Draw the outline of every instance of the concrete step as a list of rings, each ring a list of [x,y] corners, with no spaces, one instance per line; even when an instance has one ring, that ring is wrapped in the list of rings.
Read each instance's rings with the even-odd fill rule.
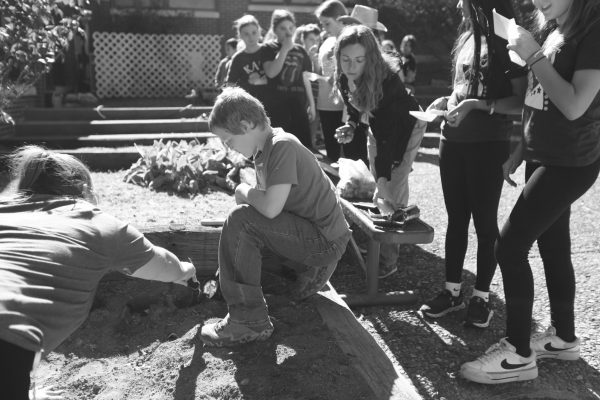
[[[62,135],[56,135],[52,137],[36,135],[18,137],[18,136],[3,139],[3,144],[12,147],[17,147],[26,144],[34,144],[43,145],[49,148],[56,149],[70,149],[95,146],[102,147],[112,147],[133,146],[134,144],[145,145],[150,145],[156,140],[174,140],[176,141],[185,140],[189,141],[195,139],[203,143],[206,139],[216,137],[216,136],[209,132],[188,132],[186,133],[153,133],[119,134],[89,135],[82,136]]]
[[[53,121],[49,120],[39,121],[28,121],[18,122],[15,127],[16,137],[41,136],[45,136],[50,139],[56,136],[69,136],[73,137],[89,135],[116,134],[124,134],[140,132],[155,133],[207,132],[208,128],[208,124],[206,120],[193,118],[180,118],[178,119],[144,119],[122,120],[90,120],[92,121],[81,120],[71,121],[67,120]]]
[[[183,107],[107,107],[100,106],[93,108],[86,108],[82,107],[74,108],[28,108],[24,110],[24,120],[29,121],[77,121],[82,120],[89,121],[93,120],[118,119],[130,120],[141,119],[167,119],[196,118],[200,116],[204,113],[209,114],[212,107],[187,106]]]

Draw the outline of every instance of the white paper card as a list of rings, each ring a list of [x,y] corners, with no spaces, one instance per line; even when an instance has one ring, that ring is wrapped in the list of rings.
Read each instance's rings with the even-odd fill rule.
[[[493,15],[494,27],[494,31],[496,35],[510,42],[509,38],[511,33],[516,31],[517,24],[514,19],[509,19],[496,12],[494,8],[492,11]],[[518,65],[523,66],[526,64],[525,61],[520,58],[516,52],[509,50],[509,57],[511,61]]]
[[[431,112],[413,111],[409,111],[409,114],[414,117],[418,119],[426,122],[430,122],[434,121],[437,117],[442,115],[444,114],[440,114],[437,112]]]
[[[308,79],[311,81],[317,81],[319,79],[327,79],[323,76],[312,72],[309,72],[308,75]]]

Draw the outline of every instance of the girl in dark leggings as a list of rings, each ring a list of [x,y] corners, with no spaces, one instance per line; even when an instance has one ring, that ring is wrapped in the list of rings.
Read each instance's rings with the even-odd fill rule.
[[[600,170],[600,0],[549,0],[541,4],[533,3],[541,9],[538,13],[540,46],[529,32],[519,27],[509,30],[509,48],[515,51],[529,66],[529,82],[523,115],[524,137],[504,166],[505,180],[514,185],[509,175],[513,173],[522,160],[526,160],[526,184],[499,236],[496,245],[496,255],[502,272],[506,302],[507,324],[506,337],[490,348],[485,354],[474,361],[463,364],[461,372],[466,379],[482,383],[498,383],[534,379],[538,374],[536,358],[553,358],[565,360],[579,359],[580,343],[575,334],[574,319],[575,278],[571,257],[569,220],[571,205],[593,185]],[[536,240],[537,241],[545,272],[550,303],[552,325],[544,332],[530,335],[533,298],[533,277],[527,254]]]
[[[454,76],[453,91],[450,97],[437,99],[428,109],[446,110],[446,121],[442,126],[442,138],[440,146],[440,170],[443,193],[448,217],[445,246],[445,266],[446,280],[443,289],[420,308],[425,316],[436,318],[465,308],[462,276],[464,261],[468,243],[468,228],[472,216],[477,235],[477,278],[467,310],[465,324],[483,329],[488,326],[493,315],[489,300],[489,288],[497,265],[494,253],[494,244],[498,233],[497,211],[503,183],[502,166],[509,154],[509,134],[513,125],[506,114],[520,114],[526,87],[526,70],[510,61],[505,40],[494,35],[492,9],[509,18],[514,15],[510,2],[506,0],[459,0],[458,5],[463,14],[462,32],[456,41],[454,53]]]

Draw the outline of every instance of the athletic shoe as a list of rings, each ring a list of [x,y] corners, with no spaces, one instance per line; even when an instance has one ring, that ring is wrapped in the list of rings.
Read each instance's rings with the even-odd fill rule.
[[[267,320],[256,323],[243,323],[231,320],[228,314],[225,318],[215,323],[207,324],[202,326],[200,336],[205,345],[213,347],[232,346],[253,341],[262,341],[268,339],[273,332],[274,328],[269,318]]]
[[[481,356],[475,360],[462,365],[460,372],[465,379],[475,382],[486,384],[496,384],[517,381],[531,380],[537,378],[538,374],[535,351],[532,350],[530,357],[522,357],[516,353],[516,349],[504,338],[497,343],[493,345]]]
[[[450,290],[444,289],[433,299],[421,306],[420,311],[425,315],[432,318],[442,317],[448,313],[457,311],[465,308],[462,291],[460,292],[459,296],[453,296]]]
[[[337,266],[338,262],[336,262],[320,267],[310,267],[305,271],[297,273],[297,279],[291,292],[291,297],[296,300],[303,300],[321,290],[327,283]]]
[[[472,296],[469,302],[466,319],[465,321],[465,325],[472,326],[480,328],[484,328],[488,327],[491,319],[493,315],[489,302],[478,296]]]
[[[553,358],[561,360],[577,360],[580,356],[580,341],[577,337],[574,342],[566,342],[556,335],[556,330],[553,326],[549,326],[545,332],[533,334],[530,341],[530,345],[533,350],[535,350],[538,359],[543,358]]]
[[[383,279],[390,276],[398,271],[398,269],[397,265],[393,264],[391,265],[386,266],[382,265],[379,265],[379,273],[378,277],[379,279]]]

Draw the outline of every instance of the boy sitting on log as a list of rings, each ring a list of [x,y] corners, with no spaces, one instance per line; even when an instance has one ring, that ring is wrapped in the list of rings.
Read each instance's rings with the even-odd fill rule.
[[[301,144],[297,138],[279,128],[272,128],[263,106],[258,100],[240,88],[227,88],[217,98],[208,122],[211,130],[229,147],[254,161],[257,179],[256,188],[243,183],[235,189],[236,206],[230,213],[223,226],[219,246],[219,278],[221,290],[228,307],[228,314],[220,322],[204,325],[201,330],[201,338],[207,346],[226,346],[269,338],[273,331],[261,285],[262,256],[268,252],[306,267],[299,274],[290,295],[299,301],[317,292],[327,283],[344,251],[351,234],[332,183],[321,169],[313,153]]]

